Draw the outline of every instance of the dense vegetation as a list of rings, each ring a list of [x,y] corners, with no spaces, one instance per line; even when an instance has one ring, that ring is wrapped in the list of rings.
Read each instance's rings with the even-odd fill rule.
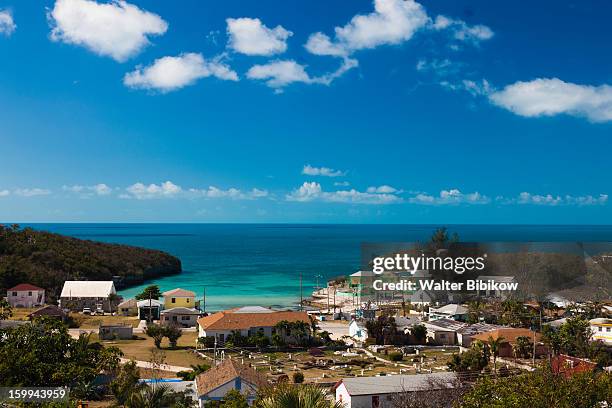
[[[180,260],[164,252],[124,245],[103,243],[78,239],[57,234],[20,227],[16,225],[8,226],[0,225],[0,294],[17,284],[27,282],[47,289],[47,296],[53,298],[59,295],[65,280],[111,280],[116,275],[127,285],[140,283],[147,279],[180,272],[181,268]]]

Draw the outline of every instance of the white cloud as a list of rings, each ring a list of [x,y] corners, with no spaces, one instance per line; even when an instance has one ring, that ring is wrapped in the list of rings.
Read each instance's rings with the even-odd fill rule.
[[[10,195],[10,191],[8,190],[0,190],[0,197],[5,197]]]
[[[563,81],[557,78],[541,78],[526,82],[520,81],[510,85],[499,91],[492,92],[489,96],[491,102],[518,115],[528,117],[550,116],[564,114],[586,118],[594,122],[604,122],[612,120],[612,86],[606,85],[595,86],[575,84]]]
[[[64,185],[61,190],[77,194],[83,198],[89,198],[93,196],[105,196],[111,194],[112,190],[109,186],[103,183],[89,186],[78,185],[74,185],[70,186]]]
[[[293,60],[278,60],[262,65],[255,65],[250,68],[247,73],[247,77],[251,79],[265,80],[267,85],[274,88],[279,88],[295,82],[310,83],[312,80],[305,70],[304,66],[297,63]]]
[[[194,188],[184,189],[170,181],[159,184],[152,184],[146,185],[142,183],[136,183],[128,187],[125,194],[120,195],[120,198],[134,198],[142,200],[147,199],[172,198],[195,199],[199,198],[214,199],[254,200],[255,199],[264,198],[269,196],[269,191],[255,188],[248,191],[242,191],[236,188],[221,189],[214,186],[203,189]]]
[[[185,53],[175,57],[168,56],[157,59],[153,64],[143,68],[142,67],[126,74],[123,81],[125,85],[131,88],[142,89],[152,89],[164,92],[169,92],[195,83],[198,79],[212,76],[224,80],[238,81],[238,74],[227,65],[222,62],[220,57],[214,59],[210,61],[206,61],[201,54],[195,53]]]
[[[399,192],[399,190],[391,186],[387,185],[383,185],[376,187],[377,186],[368,187],[367,192],[370,193],[395,193]]]
[[[384,204],[399,203],[403,201],[402,198],[392,194],[361,192],[354,189],[348,190],[341,190],[330,192],[323,191],[321,185],[316,182],[304,182],[299,188],[286,195],[286,201],[306,202],[317,201],[343,203],[368,204]]]
[[[471,26],[469,25],[463,20],[455,19],[442,15],[438,15],[433,24],[433,28],[436,30],[444,30],[448,29],[452,31],[454,38],[459,41],[470,42],[474,44],[478,44],[482,41],[491,39],[494,35],[493,31],[488,26],[479,24]]]
[[[168,24],[158,15],[141,9],[136,6],[121,0],[115,0],[109,3],[100,3],[89,0],[56,0],[54,7],[48,14],[48,18],[52,27],[51,40],[82,46],[101,56],[109,56],[120,62],[124,61],[138,53],[150,43],[148,36],[165,34]]]
[[[418,3],[412,0],[374,0],[374,12],[366,15],[355,15],[349,23],[344,26],[335,28],[335,36],[334,40],[322,33],[315,33],[310,36],[305,46],[309,52],[319,55],[344,56],[358,50],[373,48],[383,45],[399,44],[412,38],[415,33],[428,24],[429,19],[423,7]]]
[[[334,186],[346,187],[350,185],[351,184],[347,181],[338,181],[333,183]]]
[[[491,202],[490,198],[477,192],[469,193],[463,193],[457,189],[451,189],[449,190],[443,190],[436,196],[423,193],[420,193],[415,196],[410,198],[409,202],[417,204],[429,204],[433,205],[456,204],[487,204]]]
[[[20,189],[15,189],[14,194],[19,196],[26,197],[31,197],[51,194],[51,191],[47,189],[37,188],[24,188]]]
[[[286,40],[294,34],[279,25],[272,29],[267,27],[257,18],[227,18],[227,30],[229,38],[227,46],[237,52],[248,55],[252,55],[269,56],[285,52],[287,48]]]
[[[15,30],[17,26],[14,22],[13,17],[10,11],[6,10],[0,10],[0,35],[10,36]]]
[[[337,170],[331,168],[325,167],[315,167],[308,164],[302,168],[302,174],[312,176],[338,177],[347,175],[345,171]]]
[[[608,199],[608,195],[604,194],[597,196],[588,195],[584,196],[575,196],[567,195],[562,197],[558,195],[554,196],[550,194],[542,195],[525,192],[519,194],[517,199],[510,201],[520,204],[547,205],[549,206],[568,205],[588,206],[589,205],[603,205],[607,203]]]
[[[247,75],[249,79],[265,81],[266,85],[280,92],[280,89],[292,83],[316,84],[329,85],[336,79],[349,70],[357,66],[358,61],[350,58],[343,58],[341,66],[335,71],[320,76],[312,77],[305,71],[305,66],[298,63],[293,60],[278,60],[263,64],[254,65],[248,70]]]
[[[206,189],[190,189],[189,191],[190,195],[197,198],[199,197],[213,199],[227,198],[237,200],[251,200],[261,198],[269,197],[269,191],[254,188],[249,191],[245,192],[235,188],[230,188],[226,190],[211,186]]]
[[[169,181],[159,184],[161,185],[153,184],[146,185],[139,182],[132,185],[127,188],[126,189],[127,194],[123,194],[120,198],[135,198],[140,200],[144,199],[167,198],[175,197],[176,196],[183,191],[181,187]]]

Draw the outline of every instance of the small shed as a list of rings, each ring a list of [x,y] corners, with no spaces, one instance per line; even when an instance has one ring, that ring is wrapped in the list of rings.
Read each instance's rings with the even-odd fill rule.
[[[132,339],[133,335],[133,327],[130,325],[100,325],[98,335],[101,340],[125,340]]]
[[[138,314],[138,303],[136,299],[132,298],[127,300],[126,300],[121,303],[117,306],[118,312],[120,315],[127,316],[137,316]]]

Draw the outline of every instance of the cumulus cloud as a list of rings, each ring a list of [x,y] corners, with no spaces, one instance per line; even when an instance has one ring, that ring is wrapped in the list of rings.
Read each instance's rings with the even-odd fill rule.
[[[482,41],[489,40],[494,36],[494,32],[487,26],[481,24],[470,26],[464,20],[455,19],[442,15],[438,15],[433,24],[433,28],[436,30],[450,30],[453,34],[453,36],[457,41],[470,42],[474,44],[478,44]]]
[[[278,60],[263,64],[258,64],[251,67],[246,74],[249,79],[265,81],[266,85],[270,87],[278,90],[292,83],[316,84],[329,85],[336,79],[349,70],[357,66],[359,62],[350,58],[343,58],[341,66],[335,71],[319,76],[310,76],[306,71],[305,66],[298,63],[293,60]]]
[[[77,194],[82,198],[89,198],[95,196],[104,196],[112,194],[112,189],[107,185],[103,183],[88,186],[78,185],[73,185],[71,186],[65,185],[61,188],[64,191]]]
[[[6,190],[0,190],[0,197],[5,197],[10,195],[10,191],[5,189]]]
[[[178,56],[168,56],[157,59],[151,65],[144,67],[140,67],[133,71],[126,74],[123,80],[124,84],[131,88],[156,90],[162,92],[170,92],[195,83],[198,79],[212,76],[222,80],[238,81],[238,74],[227,65],[222,62],[220,57],[214,59],[210,61],[206,61],[202,55],[197,53],[185,53]]]
[[[248,191],[243,191],[236,188],[221,189],[213,186],[204,189],[194,188],[183,189],[181,186],[177,185],[170,181],[159,184],[152,184],[146,185],[142,183],[136,183],[126,188],[126,192],[119,197],[122,198],[133,198],[142,200],[147,199],[173,198],[194,199],[202,198],[211,199],[220,199],[251,200],[269,197],[269,191],[255,188]]]
[[[392,194],[361,192],[354,189],[346,190],[341,190],[329,192],[324,191],[319,183],[315,182],[305,182],[298,188],[285,196],[287,201],[306,202],[318,201],[342,203],[369,204],[384,204],[399,203],[403,201],[401,197]]]
[[[109,3],[100,3],[90,0],[56,0],[54,7],[47,15],[52,28],[51,35],[52,40],[85,47],[97,54],[103,56],[108,56],[120,62],[124,61],[138,53],[144,48],[150,44],[149,36],[160,35],[164,34],[169,25],[158,15],[139,8],[122,0],[115,0]]]
[[[268,191],[255,188],[251,189],[250,191],[244,192],[239,189],[231,188],[225,190],[212,186],[211,186],[206,189],[190,189],[189,192],[191,196],[198,198],[198,197],[214,199],[227,198],[237,200],[250,200],[268,197],[269,193]]]
[[[607,203],[608,199],[608,194],[601,194],[597,196],[588,195],[584,196],[576,196],[568,195],[562,196],[558,195],[554,196],[550,194],[541,195],[539,194],[533,194],[526,192],[522,192],[516,199],[511,201],[520,204],[546,205],[550,206],[567,205],[589,206],[590,205],[603,205]]]
[[[17,26],[14,22],[13,17],[11,12],[7,10],[0,10],[0,35],[10,36],[15,31]]]
[[[315,167],[308,164],[302,168],[302,174],[312,176],[338,177],[347,175],[345,171],[337,170],[331,168],[325,167]]]
[[[229,38],[228,43],[228,47],[237,52],[248,55],[269,56],[285,52],[287,48],[287,39],[294,34],[279,25],[272,29],[267,27],[257,18],[229,18],[226,20],[227,26],[227,31]]]
[[[374,0],[374,12],[364,15],[355,15],[349,23],[341,27],[335,27],[335,35],[333,40],[327,35],[320,32],[312,34],[309,38],[305,46],[308,51],[317,55],[344,56],[358,50],[374,48],[383,45],[399,44],[408,40],[420,29],[426,26],[429,20],[424,8],[418,3],[412,0]]]
[[[37,188],[19,188],[21,189],[16,189],[14,192],[15,195],[25,197],[31,197],[38,196],[47,195],[51,194],[51,191],[47,189]]]
[[[180,193],[183,191],[181,187],[169,181],[165,181],[159,185],[153,184],[146,185],[140,182],[134,184],[126,188],[127,194],[123,194],[120,198],[135,198],[141,200],[145,199],[168,198],[176,197]]]
[[[551,116],[562,114],[584,117],[593,122],[606,122],[612,120],[612,86],[606,85],[595,86],[581,85],[563,81],[557,78],[541,78],[525,82],[520,81],[507,86],[501,90],[490,93],[489,98],[492,103],[518,115],[528,117]]]
[[[451,189],[447,190],[443,190],[436,196],[423,193],[420,193],[415,196],[410,198],[409,202],[416,204],[445,205],[446,204],[487,204],[491,202],[490,198],[477,192],[469,193],[464,193],[457,189]]]
[[[375,186],[368,187],[367,192],[370,193],[395,193],[399,192],[399,190],[391,186],[387,185],[382,185],[377,187]]]

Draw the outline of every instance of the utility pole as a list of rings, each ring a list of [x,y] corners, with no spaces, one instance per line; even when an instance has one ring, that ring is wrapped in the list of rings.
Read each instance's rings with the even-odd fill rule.
[[[205,313],[206,305],[206,287],[204,287],[203,290],[203,303],[201,309],[202,313]]]
[[[300,270],[300,310],[303,311],[303,290],[302,273]]]

